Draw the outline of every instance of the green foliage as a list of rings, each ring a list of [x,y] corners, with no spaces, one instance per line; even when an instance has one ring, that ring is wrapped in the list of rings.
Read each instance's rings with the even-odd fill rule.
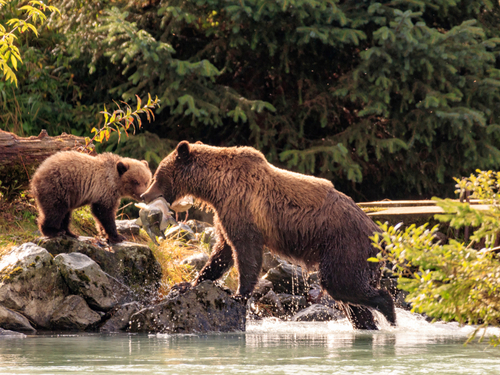
[[[381,225],[383,232],[375,234],[372,239],[381,252],[369,261],[386,261],[393,266],[392,270],[398,277],[398,287],[409,292],[407,301],[411,302],[413,311],[424,312],[430,316],[448,321],[455,320],[463,324],[479,324],[470,340],[482,328],[491,325],[500,325],[500,262],[498,256],[499,247],[498,228],[500,228],[500,173],[491,171],[485,172],[478,171],[478,175],[472,175],[468,178],[458,181],[459,192],[465,190],[471,192],[471,198],[480,199],[491,205],[488,210],[479,210],[469,204],[435,198],[437,205],[444,209],[444,214],[436,215],[437,219],[455,228],[470,226],[476,228],[468,243],[451,239],[446,245],[437,240],[438,224],[429,230],[428,224],[418,227],[412,225],[403,230],[396,226]],[[496,338],[491,342],[496,345],[500,343],[500,339]]]
[[[50,17],[49,27],[35,44],[28,38],[18,39],[20,51],[30,48],[37,50],[30,56],[42,56],[43,73],[38,79],[28,70],[17,91],[8,86],[0,90],[7,100],[0,114],[28,134],[37,134],[41,128],[52,127],[82,135],[103,125],[98,113],[105,104],[117,99],[129,103],[148,93],[162,101],[162,108],[155,110],[155,121],[140,130],[152,132],[169,142],[186,139],[216,145],[251,145],[263,151],[270,162],[299,171],[335,180],[336,186],[359,199],[401,198],[413,195],[452,194],[451,176],[470,174],[475,168],[490,169],[499,163],[500,73],[498,55],[500,5],[497,1],[414,0],[380,3],[375,1],[261,0],[175,0],[92,2],[77,0],[58,0],[53,3],[61,9],[62,17]],[[37,103],[32,110],[27,103]]]
[[[19,8],[25,18],[24,19],[12,18],[5,22],[11,30],[7,31],[6,27],[0,23],[0,72],[4,75],[6,80],[11,82],[17,85],[17,79],[16,75],[10,66],[10,63],[15,71],[17,70],[18,62],[22,63],[21,53],[14,42],[18,38],[18,34],[21,34],[27,31],[33,31],[38,37],[38,32],[35,26],[37,22],[43,23],[48,18],[44,13],[45,11],[60,13],[56,7],[46,5],[42,2],[33,0],[27,4]],[[0,0],[0,10],[12,2],[9,0]]]

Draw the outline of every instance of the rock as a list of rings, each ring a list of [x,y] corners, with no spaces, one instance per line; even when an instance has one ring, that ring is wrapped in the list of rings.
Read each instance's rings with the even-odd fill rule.
[[[9,309],[19,312],[35,324],[37,328],[48,328],[50,318],[68,293],[68,289],[51,254],[43,248],[31,243],[27,243],[12,249],[10,253],[2,257],[0,261],[0,304]]]
[[[27,332],[32,334],[36,333],[36,329],[33,328],[28,320],[22,315],[1,305],[0,306],[0,328],[7,330],[10,330],[23,332]]]
[[[165,237],[168,239],[174,239],[187,241],[191,240],[196,239],[196,237],[193,231],[188,225],[180,223],[180,224],[170,227],[165,233]]]
[[[86,255],[97,263],[105,273],[117,279],[131,289],[135,293],[137,298],[149,299],[155,296],[160,284],[162,274],[160,265],[151,250],[148,246],[129,242],[124,242],[110,246],[106,245],[104,246],[94,239],[87,237],[80,237],[77,239],[65,237],[51,238],[53,239],[41,238],[38,244],[55,256],[64,253],[69,253],[78,252]]]
[[[4,337],[8,337],[10,336],[18,338],[22,338],[26,337],[26,335],[22,333],[13,331],[11,330],[7,330],[0,328],[0,336]]]
[[[209,246],[210,251],[215,244],[217,240],[217,238],[215,232],[215,228],[211,227],[206,227],[203,232],[198,235],[198,239],[200,243],[206,244],[209,245]]]
[[[123,305],[117,306],[106,315],[104,319],[108,318],[104,324],[100,327],[99,331],[104,333],[105,332],[118,332],[126,329],[130,322],[131,316],[140,310],[141,306],[138,302],[132,302]]]
[[[115,220],[117,228],[118,233],[128,235],[139,235],[140,231],[140,226],[136,223],[136,219],[132,220]]]
[[[337,304],[333,298],[317,284],[311,284],[311,287],[308,293],[307,298],[307,302],[310,304],[320,304],[332,308],[336,309],[338,308]]]
[[[206,253],[200,252],[192,255],[186,258],[181,261],[181,264],[187,264],[199,271],[203,268],[209,259],[208,255]]]
[[[209,223],[196,220],[190,220],[185,223],[192,229],[192,231],[195,233],[200,233],[204,232],[207,228],[211,228],[214,226],[213,225]]]
[[[263,253],[262,273],[266,273],[271,269],[279,266],[280,262],[269,250],[265,250]]]
[[[72,253],[68,254],[60,254],[55,257],[54,261],[58,265],[62,275],[72,293],[83,297],[87,303],[92,309],[102,311],[108,311],[118,303],[118,299],[116,298],[110,281],[108,277],[94,261],[84,254],[78,253]]]
[[[261,306],[261,310],[263,309],[267,312],[272,316],[277,316],[279,317],[284,315],[285,311],[278,295],[272,290],[268,291],[258,302],[258,303],[264,306]],[[262,316],[262,313],[258,314]]]
[[[261,278],[260,278],[257,283],[252,294],[254,297],[258,299],[265,295],[270,291],[272,290],[273,286],[273,284],[268,280]]]
[[[224,332],[244,331],[246,320],[246,304],[230,297],[231,292],[216,286],[210,281],[205,281],[194,287],[181,291],[174,288],[162,303],[141,310],[132,316],[129,331],[134,332],[186,333]]]
[[[96,312],[90,309],[90,308],[82,297],[75,295],[69,295],[64,300],[53,315],[50,321],[50,328],[54,330],[61,330],[82,331],[94,326],[101,320],[101,316]]]
[[[309,284],[307,280],[307,274],[303,273],[301,267],[292,265],[286,262],[281,262],[278,266],[269,270],[263,278],[269,281],[273,284],[273,290],[277,293],[283,293],[299,295],[306,295],[309,289]]]
[[[319,304],[314,304],[299,312],[290,319],[293,321],[324,322],[325,321],[337,320],[345,318],[344,314],[338,310]]]
[[[305,296],[293,295],[288,294],[284,293],[279,293],[277,295],[282,306],[285,311],[285,315],[292,316],[299,311],[307,307],[307,301]]]

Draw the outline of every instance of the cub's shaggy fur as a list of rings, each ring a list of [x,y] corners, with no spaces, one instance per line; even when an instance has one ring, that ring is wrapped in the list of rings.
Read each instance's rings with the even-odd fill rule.
[[[115,218],[121,197],[128,197],[138,200],[149,184],[152,174],[148,167],[147,161],[140,161],[108,153],[92,156],[73,151],[63,151],[55,154],[45,160],[36,171],[31,182],[31,190],[35,198],[39,213],[38,223],[41,233],[48,237],[55,237],[61,235],[76,237],[69,229],[70,218],[72,210],[85,205],[91,205],[91,210],[96,220],[98,232],[102,235],[107,234],[110,243],[115,243],[123,241],[124,237],[117,233]]]
[[[263,246],[267,246],[275,254],[300,264],[311,270],[318,270],[322,287],[343,306],[345,312],[355,328],[376,329],[372,313],[366,306],[381,311],[390,323],[395,324],[395,314],[393,301],[387,290],[379,288],[380,264],[366,261],[370,257],[376,256],[377,251],[371,244],[369,237],[379,229],[367,215],[347,196],[335,189],[330,181],[279,169],[269,164],[261,153],[250,147],[229,148],[213,147],[201,144],[190,144],[183,141],[160,164],[153,178],[152,184],[142,196],[146,203],[162,195],[169,203],[185,195],[191,195],[214,210],[214,221],[218,239],[208,263],[200,273],[195,284],[207,279],[212,280],[220,278],[235,262],[239,272],[239,287],[236,294],[245,297],[251,295],[261,270]]]

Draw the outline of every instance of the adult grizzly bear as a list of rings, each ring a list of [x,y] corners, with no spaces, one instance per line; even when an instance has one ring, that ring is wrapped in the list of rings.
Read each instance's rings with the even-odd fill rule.
[[[55,154],[46,159],[37,169],[31,181],[31,190],[34,196],[39,212],[38,225],[42,234],[48,237],[54,237],[65,234],[72,237],[78,237],[69,230],[69,226],[72,210],[82,206],[90,204],[92,213],[95,218],[98,232],[102,235],[107,234],[109,243],[119,243],[125,238],[117,233],[115,218],[121,197],[129,197],[140,201],[140,196],[146,189],[152,177],[147,161],[140,161],[108,153],[92,156],[74,151],[63,151]]]
[[[239,286],[235,296],[247,297],[252,293],[261,269],[264,244],[275,254],[313,270],[318,270],[322,287],[335,299],[339,301],[354,327],[362,329],[377,329],[372,314],[365,306],[380,310],[391,324],[395,324],[395,314],[393,301],[387,290],[379,288],[380,265],[366,260],[376,255],[377,250],[372,247],[369,237],[379,229],[367,215],[347,196],[337,191],[329,181],[276,168],[267,162],[261,153],[251,147],[215,147],[183,141],[179,143],[175,151],[163,159],[155,174],[151,185],[142,197],[147,203],[162,195],[169,203],[185,195],[192,195],[203,203],[213,208],[217,241],[209,261],[199,274],[195,284],[205,280],[217,280],[235,261],[239,272]]]

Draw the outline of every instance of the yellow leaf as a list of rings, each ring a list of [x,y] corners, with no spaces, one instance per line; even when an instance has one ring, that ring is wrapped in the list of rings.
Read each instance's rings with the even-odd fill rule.
[[[13,66],[16,71],[17,69],[17,61],[14,55],[11,56],[11,61]]]

